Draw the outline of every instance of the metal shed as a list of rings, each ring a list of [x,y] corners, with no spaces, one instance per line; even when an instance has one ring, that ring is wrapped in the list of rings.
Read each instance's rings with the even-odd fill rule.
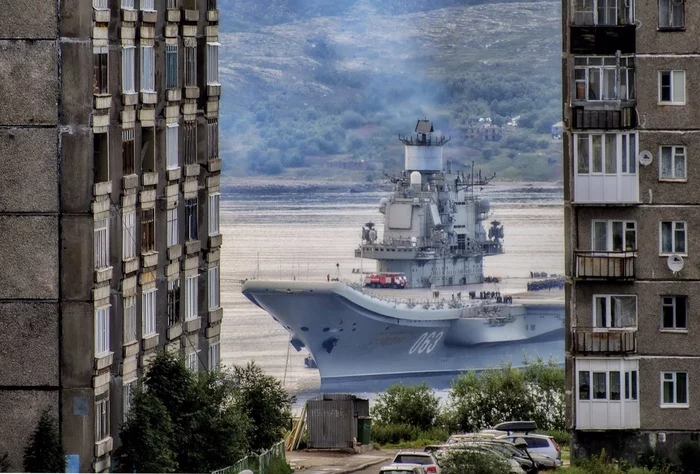
[[[369,401],[349,394],[325,394],[314,399],[307,401],[307,431],[309,448],[319,448],[332,449],[353,448],[353,441],[358,439],[358,417],[363,418],[369,417]]]

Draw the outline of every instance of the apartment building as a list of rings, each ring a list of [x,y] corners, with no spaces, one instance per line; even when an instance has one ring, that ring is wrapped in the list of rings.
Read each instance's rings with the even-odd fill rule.
[[[8,451],[12,470],[22,470],[22,452],[43,410],[58,419],[70,472],[103,472],[111,469],[111,454],[119,442],[118,431],[128,411],[131,398],[158,347],[182,354],[192,371],[219,367],[222,311],[220,297],[219,154],[218,10],[215,0],[26,0],[0,3],[0,254],[0,455]]]
[[[695,320],[700,308],[700,165],[693,160],[700,150],[700,3],[681,0],[563,0],[563,69],[566,266],[566,315],[567,421],[573,432],[573,455],[598,454],[604,447],[609,455],[633,458],[647,445],[671,454],[680,440],[698,440],[700,420],[700,322]]]

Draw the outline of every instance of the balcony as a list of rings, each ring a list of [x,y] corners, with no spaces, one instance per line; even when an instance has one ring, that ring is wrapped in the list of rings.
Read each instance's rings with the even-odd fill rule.
[[[613,109],[591,110],[582,106],[574,106],[572,109],[572,128],[579,130],[596,129],[601,130],[617,130],[632,129],[637,126],[635,107],[622,107],[617,110]]]
[[[634,53],[636,48],[636,24],[613,26],[606,25],[594,26],[580,26],[572,25],[570,29],[570,52],[573,54],[614,54],[619,50],[622,54],[629,53]]]
[[[601,173],[576,173],[574,179],[574,204],[592,204],[599,205],[603,204],[622,205],[632,205],[639,204],[639,181],[637,173],[625,173],[609,174]]]
[[[628,252],[583,251],[582,251],[575,251],[576,261],[576,278],[591,280],[602,280],[623,281],[635,279],[635,266],[636,252],[632,251]]]
[[[573,352],[579,355],[610,355],[633,354],[637,352],[637,334],[636,330],[629,329],[607,330],[603,328],[579,327],[575,327],[573,331],[572,343],[573,347]]]

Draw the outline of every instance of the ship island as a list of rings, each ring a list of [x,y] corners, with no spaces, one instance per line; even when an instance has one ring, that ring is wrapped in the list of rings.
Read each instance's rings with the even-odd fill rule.
[[[468,371],[479,371],[508,362],[517,367],[536,357],[564,364],[564,302],[562,297],[524,292],[503,295],[496,284],[485,284],[482,259],[504,252],[505,230],[498,220],[490,221],[488,232],[484,224],[491,217],[490,202],[476,192],[492,180],[473,171],[453,170],[450,162],[444,160],[443,149],[450,138],[435,135],[433,123],[424,119],[417,122],[413,136],[398,136],[404,146],[404,171],[390,178],[394,191],[379,201],[379,211],[384,221],[381,235],[372,221],[361,228],[361,243],[355,251],[356,258],[376,260],[376,270],[364,272],[362,281],[307,281],[250,279],[243,282],[242,292],[250,301],[264,310],[290,333],[290,343],[297,351],[308,350],[307,365],[319,369],[322,388],[369,380],[402,380],[415,377],[430,384],[434,380],[446,380]]]

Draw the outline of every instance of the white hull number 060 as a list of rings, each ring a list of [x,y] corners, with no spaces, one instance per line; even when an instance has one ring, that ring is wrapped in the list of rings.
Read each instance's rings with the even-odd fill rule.
[[[423,333],[414,344],[409,351],[409,354],[420,353],[418,354],[427,353],[431,353],[435,348],[443,336],[444,332],[439,332]]]

